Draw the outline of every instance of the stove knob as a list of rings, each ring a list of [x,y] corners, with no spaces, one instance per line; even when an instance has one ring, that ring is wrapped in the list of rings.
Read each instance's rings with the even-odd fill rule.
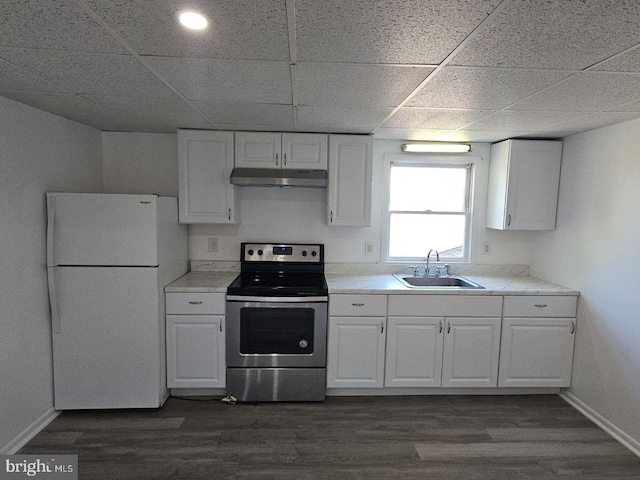
[[[258,252],[257,252],[259,256],[262,256],[263,254],[263,250],[258,250]]]
[[[302,252],[302,256],[305,257],[307,256],[307,251],[305,250],[303,251]]]
[[[254,253],[255,252],[251,249],[250,248],[247,252],[249,256],[252,256]]]
[[[315,250],[311,252],[311,254],[313,257],[317,256],[317,252]]]
[[[301,341],[300,339],[299,346],[303,349],[308,347],[309,344],[307,340],[306,339],[302,339]]]

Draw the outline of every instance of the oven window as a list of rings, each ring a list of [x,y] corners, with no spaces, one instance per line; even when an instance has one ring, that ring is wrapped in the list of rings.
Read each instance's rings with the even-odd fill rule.
[[[310,308],[242,308],[240,312],[240,354],[312,354],[314,342],[314,310]]]

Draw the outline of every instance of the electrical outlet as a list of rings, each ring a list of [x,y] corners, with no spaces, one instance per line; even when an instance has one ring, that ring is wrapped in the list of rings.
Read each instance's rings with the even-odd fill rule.
[[[218,238],[210,237],[208,240],[208,248],[209,252],[218,252]]]
[[[369,241],[368,241],[366,242],[365,243],[365,255],[372,255],[373,253],[373,249],[374,247],[373,242]]]
[[[482,250],[482,254],[485,255],[489,255],[491,252],[491,242],[484,242],[483,245]]]

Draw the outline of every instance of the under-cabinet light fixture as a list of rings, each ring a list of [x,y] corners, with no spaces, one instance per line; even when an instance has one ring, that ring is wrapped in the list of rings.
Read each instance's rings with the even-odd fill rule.
[[[401,148],[403,152],[420,153],[465,153],[471,151],[471,145],[469,144],[438,142],[420,142],[418,143],[408,143],[402,144]]]
[[[178,18],[180,23],[185,27],[192,30],[202,30],[206,28],[208,24],[208,20],[201,14],[196,12],[190,11],[187,11],[179,13]]]

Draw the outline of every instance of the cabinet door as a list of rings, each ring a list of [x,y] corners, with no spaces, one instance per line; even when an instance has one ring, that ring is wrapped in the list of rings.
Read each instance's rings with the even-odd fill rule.
[[[373,136],[343,135],[329,135],[329,154],[327,204],[327,224],[333,226],[370,226],[371,222],[372,154]]]
[[[235,132],[235,167],[240,168],[281,168],[281,134],[268,132]]]
[[[501,318],[460,318],[446,318],[444,342],[442,387],[497,387]]]
[[[560,168],[562,143],[558,141],[524,140],[509,140],[492,145],[487,213],[487,227],[505,230],[553,230],[555,226]]]
[[[385,336],[385,317],[329,317],[327,368],[327,388],[357,388],[382,387],[384,378]]]
[[[238,218],[236,204],[236,191],[234,186],[230,184],[230,177],[233,166],[233,132],[178,130],[179,164],[179,223],[235,223]]]
[[[441,383],[444,317],[389,317],[386,346],[385,387],[439,387]]]
[[[499,380],[499,387],[566,387],[570,386],[575,333],[575,318],[505,318],[503,322]]]
[[[224,316],[216,315],[167,315],[167,332],[166,336],[167,352],[167,388],[223,388],[226,384],[226,373],[225,344],[223,331],[223,324]]]
[[[312,170],[326,170],[328,159],[328,136],[323,134],[287,133],[282,133],[282,164],[283,168],[311,169]]]

